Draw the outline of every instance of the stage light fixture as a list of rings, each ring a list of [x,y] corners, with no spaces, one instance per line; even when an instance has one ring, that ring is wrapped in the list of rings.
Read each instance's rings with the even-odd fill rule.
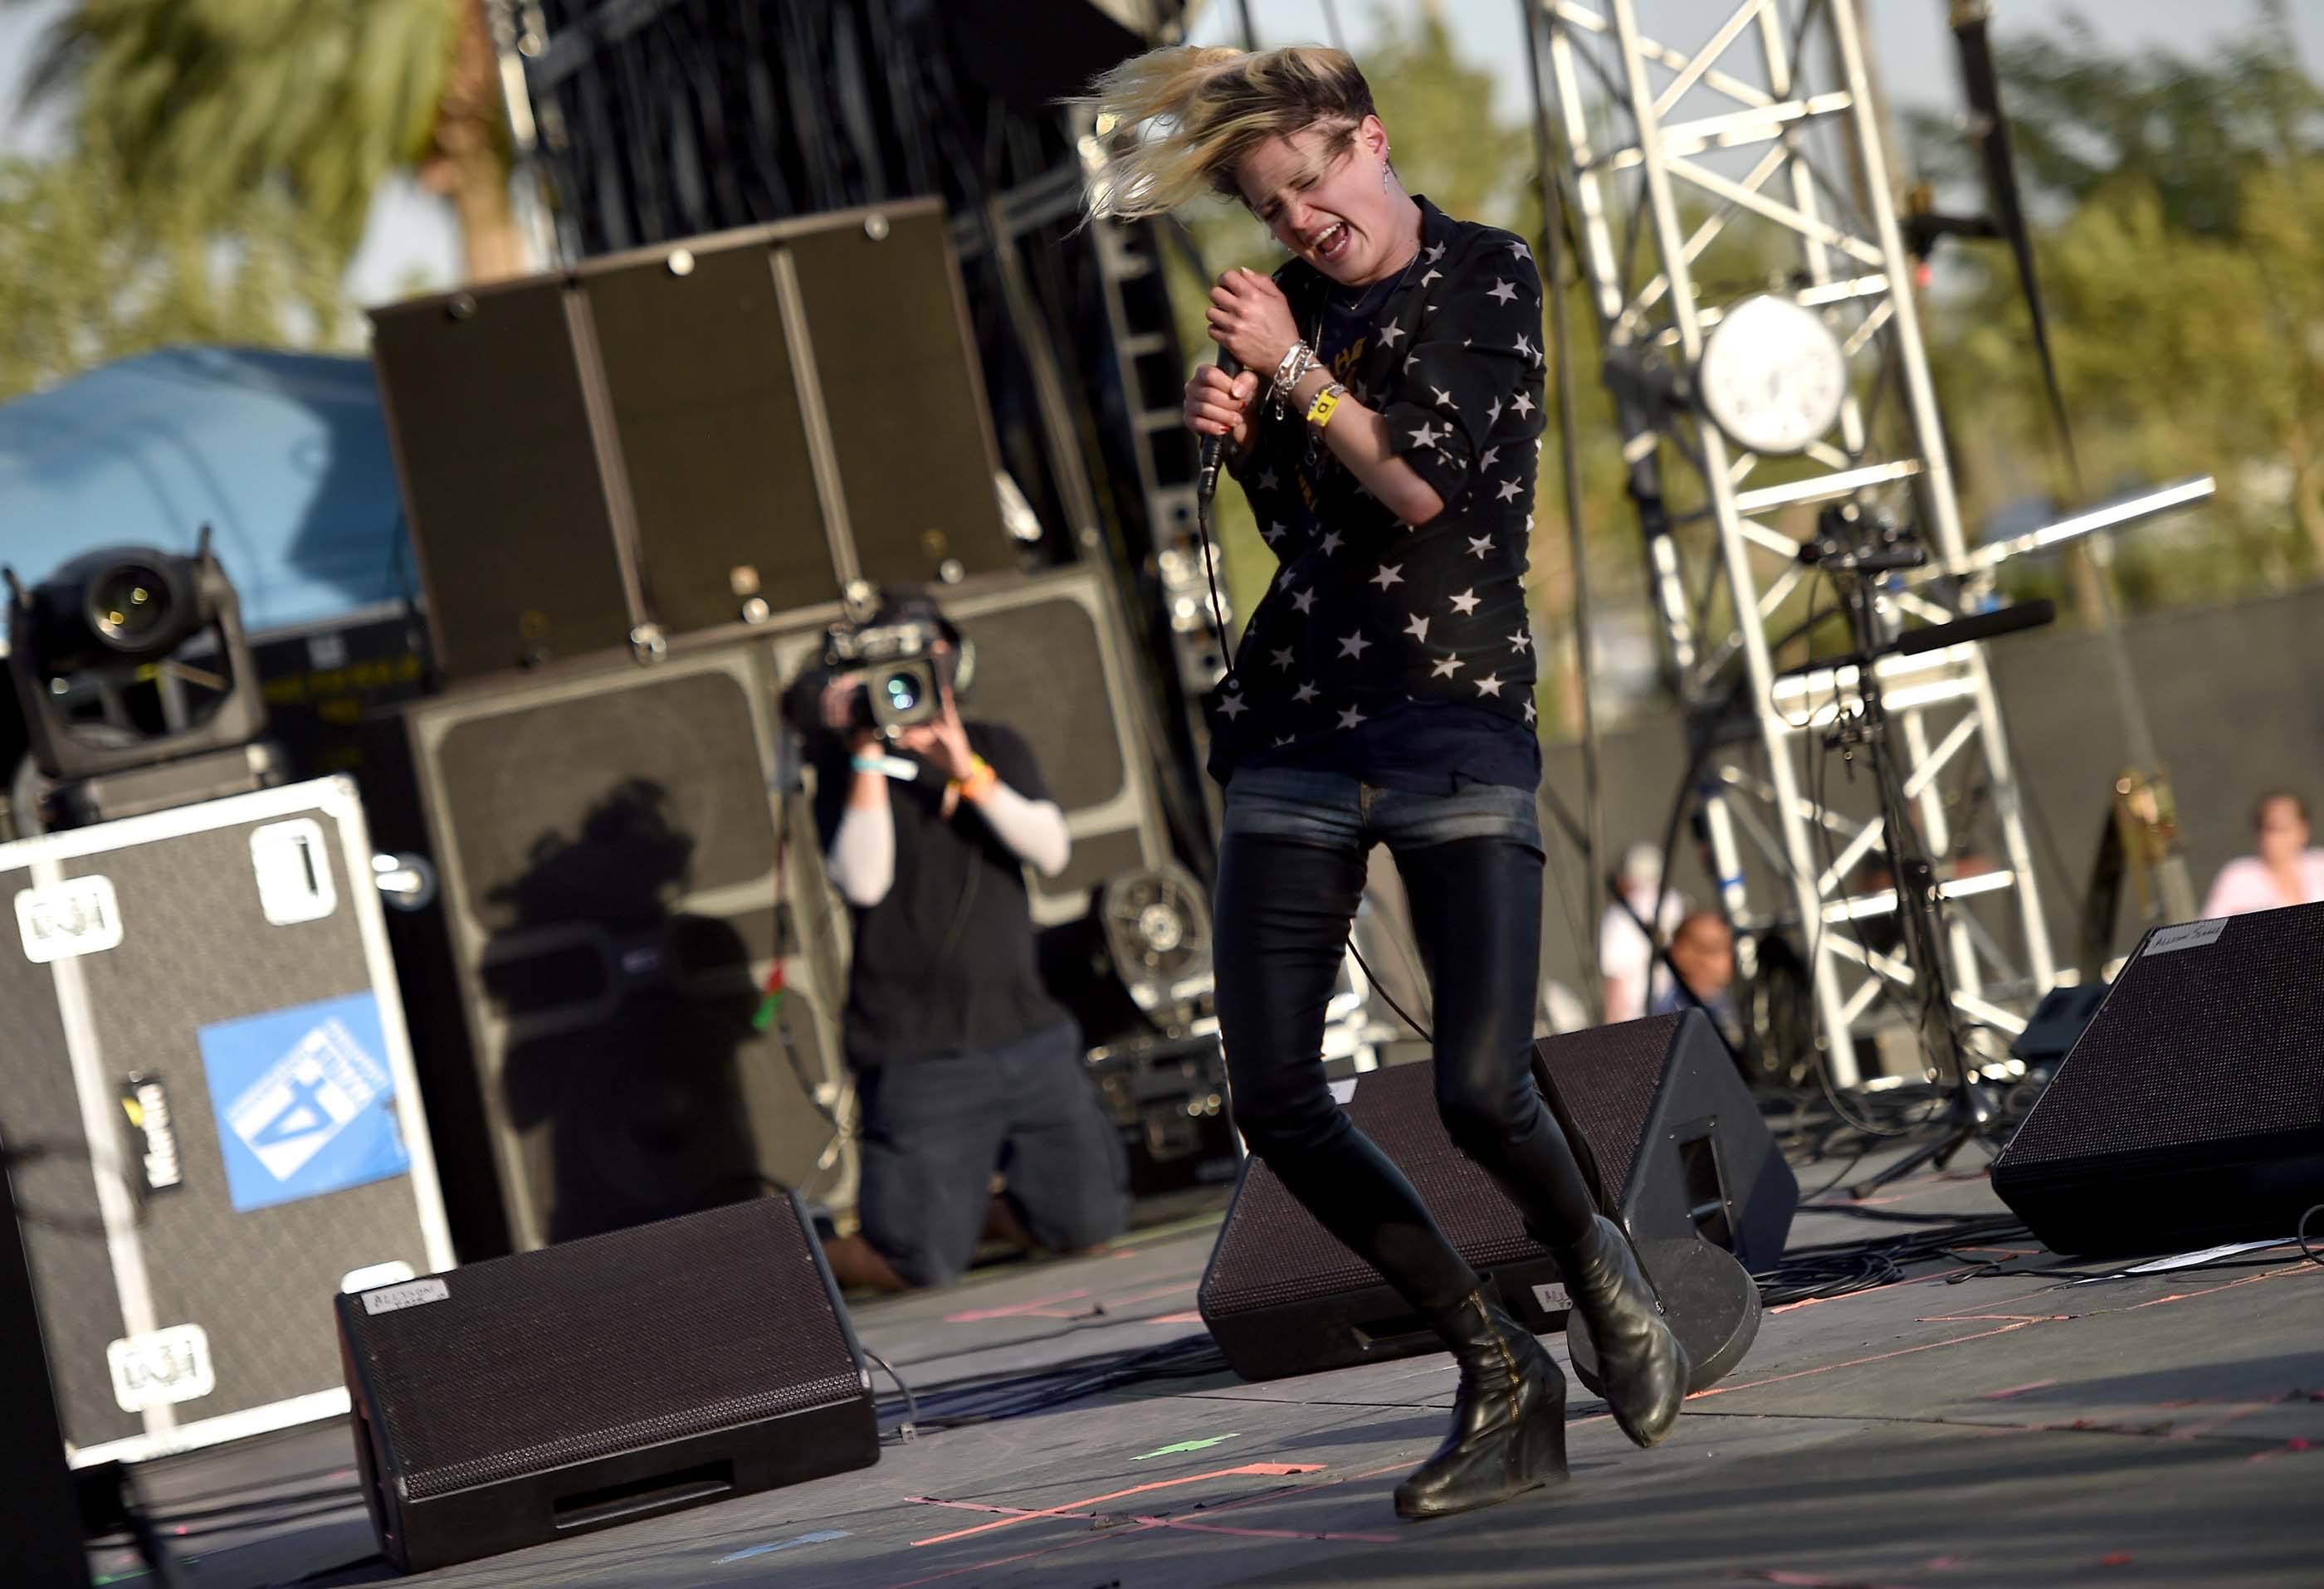
[[[73,558],[29,588],[9,569],[0,570],[9,589],[8,657],[34,760],[45,777],[61,785],[251,744],[264,731],[265,716],[234,588],[213,552],[206,528],[191,557],[136,546],[105,548]]]

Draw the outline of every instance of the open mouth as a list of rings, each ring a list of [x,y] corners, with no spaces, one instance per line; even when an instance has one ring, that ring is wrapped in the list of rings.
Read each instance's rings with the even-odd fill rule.
[[[1351,244],[1351,235],[1345,223],[1336,223],[1315,239],[1310,246],[1317,258],[1327,262],[1335,262],[1345,254]]]

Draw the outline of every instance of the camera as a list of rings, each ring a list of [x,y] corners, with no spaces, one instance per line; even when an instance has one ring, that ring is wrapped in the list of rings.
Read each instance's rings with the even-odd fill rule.
[[[836,624],[826,633],[824,661],[834,673],[860,673],[862,678],[847,697],[848,727],[874,730],[890,738],[911,727],[940,717],[946,690],[958,693],[964,686],[964,652],[956,647],[938,652],[937,642],[951,638],[935,622],[915,620],[869,625]]]

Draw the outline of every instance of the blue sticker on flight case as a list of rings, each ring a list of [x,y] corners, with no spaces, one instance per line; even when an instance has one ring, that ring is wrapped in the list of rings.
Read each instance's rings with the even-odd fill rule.
[[[378,1005],[374,995],[363,993],[212,1024],[198,1032],[233,1206],[240,1213],[302,1199],[405,1173],[411,1160],[401,1134]]]

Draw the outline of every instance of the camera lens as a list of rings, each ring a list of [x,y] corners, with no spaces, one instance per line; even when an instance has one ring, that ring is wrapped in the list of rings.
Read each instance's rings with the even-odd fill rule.
[[[888,711],[897,716],[912,712],[922,703],[920,681],[913,672],[899,671],[886,675],[881,682]]]
[[[122,564],[104,572],[89,589],[89,611],[98,631],[111,645],[132,649],[150,638],[168,621],[170,604],[166,588],[156,571],[137,564]]]

